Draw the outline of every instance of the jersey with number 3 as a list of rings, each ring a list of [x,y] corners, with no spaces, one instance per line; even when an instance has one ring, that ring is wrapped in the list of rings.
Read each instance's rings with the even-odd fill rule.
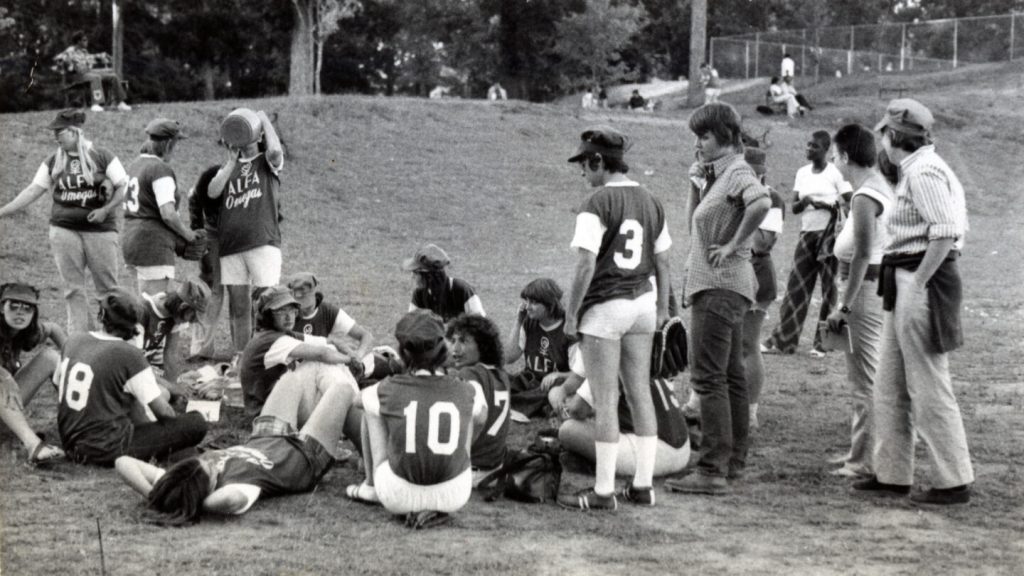
[[[587,250],[596,254],[596,267],[580,311],[580,318],[586,309],[596,304],[614,299],[633,299],[653,289],[650,279],[655,274],[655,254],[668,250],[671,245],[664,210],[660,202],[637,182],[626,181],[600,187],[583,203],[576,220],[576,230],[572,243],[572,247]]]
[[[470,436],[473,416],[478,402],[483,410],[483,398],[477,400],[477,393],[472,385],[456,377],[447,375],[419,375],[401,374],[392,376],[362,392],[364,407],[369,413],[381,416],[388,433],[388,454],[390,467],[396,475],[413,484],[427,486],[442,483],[459,475],[470,467]]]
[[[128,413],[136,402],[147,404],[154,399],[151,395],[156,386],[152,371],[141,350],[128,342],[112,337],[97,336],[94,332],[72,336],[65,345],[57,374],[59,401],[57,420],[60,437],[65,447],[96,458],[102,455],[118,456],[133,427]],[[135,394],[140,390],[149,390],[141,398]]]
[[[173,169],[164,161],[157,156],[142,154],[127,167],[129,181],[124,203],[126,219],[146,219],[162,221],[156,190],[154,184],[160,181],[161,186],[169,184],[176,190],[176,179]]]
[[[510,392],[509,378],[505,370],[480,363],[460,368],[458,372],[459,377],[479,387],[487,406],[487,419],[481,430],[475,433],[476,437],[471,448],[471,461],[473,467],[481,469],[491,469],[501,465],[504,461],[507,449],[506,444],[509,426]]]

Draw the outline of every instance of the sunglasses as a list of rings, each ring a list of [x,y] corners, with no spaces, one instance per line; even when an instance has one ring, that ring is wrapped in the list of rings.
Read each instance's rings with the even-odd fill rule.
[[[15,312],[23,312],[30,313],[35,311],[35,305],[23,302],[13,301],[7,301],[6,303],[10,311]]]

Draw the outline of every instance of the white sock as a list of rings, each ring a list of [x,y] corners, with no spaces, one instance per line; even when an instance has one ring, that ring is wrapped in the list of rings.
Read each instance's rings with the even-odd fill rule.
[[[594,490],[599,495],[605,496],[613,494],[615,490],[615,474],[618,446],[618,442],[603,442],[595,441],[596,467],[595,483]]]
[[[637,436],[635,440],[636,454],[636,469],[633,481],[633,487],[647,488],[653,486],[653,477],[656,455],[658,437],[656,436]]]
[[[700,398],[695,390],[691,389],[689,398],[685,406],[691,409],[691,410],[698,411],[700,410]]]
[[[752,422],[757,422],[758,405],[757,403],[753,403],[749,405],[749,415],[750,413],[749,420]]]

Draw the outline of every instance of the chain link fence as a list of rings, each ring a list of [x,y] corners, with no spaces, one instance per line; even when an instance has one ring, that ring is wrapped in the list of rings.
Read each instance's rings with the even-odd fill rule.
[[[1024,14],[974,17],[919,22],[774,31],[715,38],[711,40],[709,59],[722,77],[745,78],[779,75],[782,57],[788,53],[795,63],[795,75],[804,77],[841,76],[866,73],[876,74],[951,69],[965,64],[1012,60],[1024,56]]]

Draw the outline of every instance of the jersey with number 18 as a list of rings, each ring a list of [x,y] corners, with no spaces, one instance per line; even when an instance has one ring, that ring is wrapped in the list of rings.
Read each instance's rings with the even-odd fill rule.
[[[623,180],[600,187],[582,204],[576,219],[576,227],[572,247],[586,250],[596,254],[596,267],[580,311],[580,317],[592,305],[615,299],[633,299],[653,289],[651,279],[655,272],[655,255],[669,249],[671,242],[663,207],[656,198],[636,182]]]

